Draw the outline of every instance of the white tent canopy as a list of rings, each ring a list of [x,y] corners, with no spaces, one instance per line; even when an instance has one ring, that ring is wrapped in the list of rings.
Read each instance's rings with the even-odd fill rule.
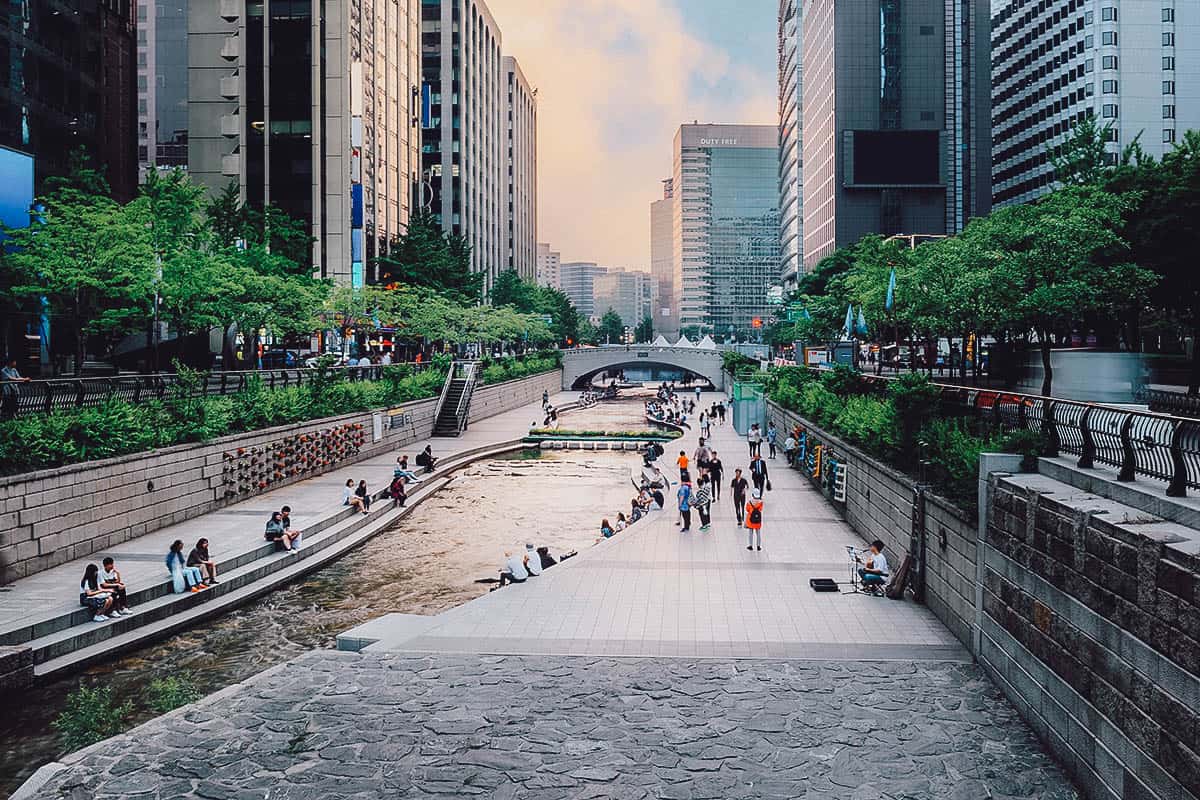
[[[653,341],[652,346],[657,347],[667,347],[671,346],[669,341],[660,333],[657,338]]]
[[[693,343],[682,334],[680,338],[674,346],[679,347],[694,347]]]
[[[709,335],[705,335],[695,346],[699,349],[711,350],[716,349],[716,343]]]

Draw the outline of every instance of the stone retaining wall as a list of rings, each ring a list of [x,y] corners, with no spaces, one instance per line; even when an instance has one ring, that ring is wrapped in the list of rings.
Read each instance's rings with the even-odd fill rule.
[[[1092,797],[1193,798],[1200,796],[1200,561],[1195,534],[1140,512],[1076,492],[1043,492],[1019,479],[992,475],[986,534],[981,647],[978,657],[1036,731]]]
[[[562,373],[561,368],[541,374],[495,384],[478,386],[472,394],[469,412],[468,424],[530,403],[540,403],[544,391],[553,396],[562,391]]]
[[[899,566],[910,545],[912,512],[915,495],[915,480],[881,463],[796,414],[767,401],[767,419],[780,430],[780,443],[797,423],[832,451],[838,461],[847,465],[846,503],[835,502],[824,481],[821,489],[850,525],[867,541],[878,539],[886,544],[885,553],[894,569]],[[970,648],[975,614],[976,522],[944,498],[925,493],[925,528],[928,538],[926,553],[926,603],[964,645]],[[944,534],[945,548],[940,545]]]
[[[1156,515],[1165,499],[1156,496],[1153,509],[1127,506],[1040,475],[1014,475],[994,471],[981,488],[980,519],[974,522],[945,500],[926,494],[926,603],[971,652],[1090,798],[1151,798],[1155,800],[1194,800],[1200,796],[1200,533]],[[914,481],[768,401],[768,417],[783,431],[799,423],[848,467],[845,504],[831,501],[861,536],[886,542],[889,557],[898,559],[909,546]],[[1005,457],[985,456],[985,462],[1016,461]]]
[[[0,583],[7,583],[226,505],[430,437],[435,421],[437,398],[402,405],[390,411],[358,413],[225,437],[213,441],[0,478]],[[471,420],[479,420],[540,399],[543,389],[558,391],[559,371],[480,388],[472,399]],[[375,416],[381,415],[382,437],[375,441]]]

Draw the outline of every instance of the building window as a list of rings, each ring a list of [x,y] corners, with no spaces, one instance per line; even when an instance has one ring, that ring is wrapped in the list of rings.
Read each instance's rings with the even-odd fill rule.
[[[1094,59],[1089,59],[1085,61],[1084,68],[1086,73],[1090,73],[1094,71],[1095,65]]]
[[[1174,8],[1162,8],[1162,22],[1175,22]]]
[[[1106,104],[1102,106],[1102,118],[1111,119],[1118,117],[1118,106],[1115,104]],[[1164,108],[1164,116],[1165,114],[1165,106]]]
[[[1094,48],[1094,36],[1089,34],[1085,36],[1084,43],[1084,49],[1090,49]]]
[[[1119,133],[1119,129],[1115,127],[1109,127],[1104,130],[1102,138],[1106,142],[1116,142],[1120,141]]]
[[[1175,46],[1175,34],[1172,32],[1164,32],[1162,35],[1162,42],[1163,46]]]
[[[1094,12],[1089,10],[1085,12],[1084,19],[1084,25],[1092,25],[1094,22]]]
[[[934,33],[934,26],[930,25],[922,25],[919,32],[921,36],[932,36]]]
[[[1171,143],[1175,142],[1175,129],[1163,129],[1162,134],[1162,141],[1165,143]]]
[[[1171,104],[1172,105],[1164,105],[1162,108],[1162,115],[1164,119],[1174,119],[1176,115],[1176,109],[1175,105]]]
[[[1111,46],[1117,45],[1118,41],[1117,32],[1113,31],[1103,31],[1101,37],[1101,41],[1102,45]]]
[[[1175,71],[1175,56],[1166,56],[1162,58],[1162,69],[1165,71]]]
[[[1117,7],[1105,7],[1101,9],[1102,13],[1101,17],[1102,21],[1117,21]]]
[[[1107,70],[1112,69],[1118,69],[1118,56],[1102,56],[1102,68]]]
[[[1162,91],[1164,95],[1175,95],[1175,81],[1162,81]]]
[[[1105,94],[1118,94],[1118,81],[1109,79],[1102,82],[1102,92]]]

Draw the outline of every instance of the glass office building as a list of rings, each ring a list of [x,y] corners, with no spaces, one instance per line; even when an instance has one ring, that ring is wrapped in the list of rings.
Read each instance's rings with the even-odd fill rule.
[[[681,332],[691,337],[709,334],[722,337],[753,338],[770,312],[768,297],[770,288],[779,284],[780,247],[778,176],[778,127],[773,125],[726,125],[696,124],[681,126],[675,138],[674,213],[674,240],[673,253]]]

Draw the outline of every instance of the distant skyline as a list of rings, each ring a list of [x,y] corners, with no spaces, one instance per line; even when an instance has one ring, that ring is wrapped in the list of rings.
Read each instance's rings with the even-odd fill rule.
[[[670,176],[672,139],[677,127],[684,122],[776,123],[775,37],[776,7],[773,0],[754,0],[731,13],[728,3],[702,0],[488,0],[502,32],[504,52],[517,58],[539,97],[539,239],[562,253],[562,261],[592,261],[608,266],[649,270],[649,203],[661,196],[661,180]]]

